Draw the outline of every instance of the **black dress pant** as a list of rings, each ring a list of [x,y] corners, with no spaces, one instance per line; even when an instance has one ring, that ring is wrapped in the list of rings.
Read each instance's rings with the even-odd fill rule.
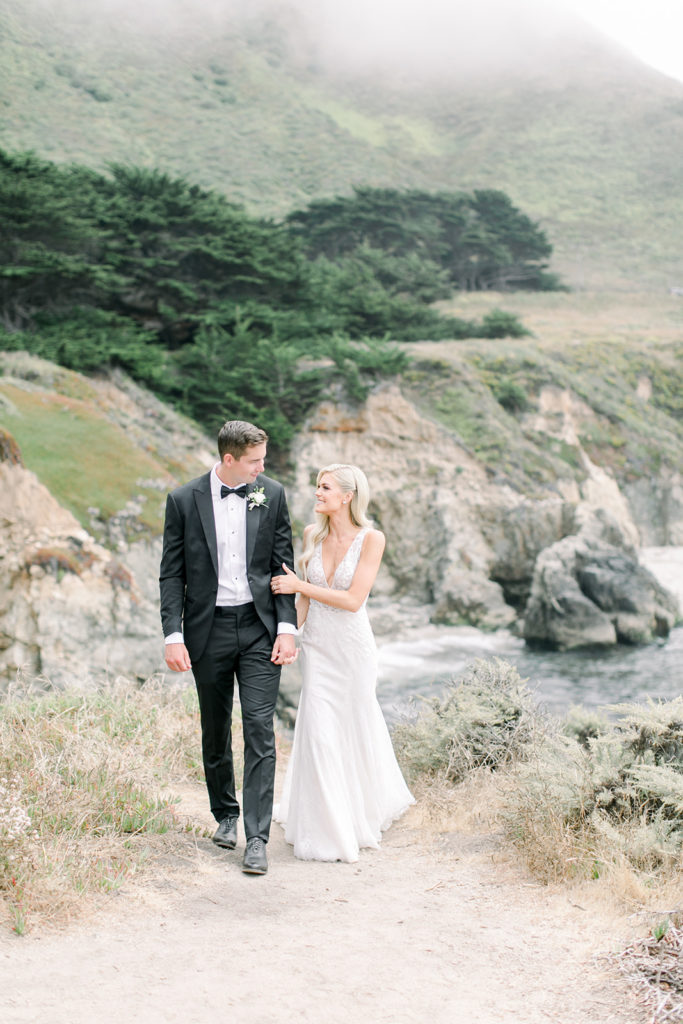
[[[271,822],[275,772],[275,742],[273,722],[281,669],[270,661],[273,642],[251,603],[231,608],[216,608],[212,628],[203,654],[192,666],[200,704],[203,760],[211,810],[217,822],[230,815],[240,816],[240,809],[236,797],[235,776],[232,751],[232,714],[235,676],[238,681],[244,740],[243,812],[246,839],[258,837],[267,843]]]

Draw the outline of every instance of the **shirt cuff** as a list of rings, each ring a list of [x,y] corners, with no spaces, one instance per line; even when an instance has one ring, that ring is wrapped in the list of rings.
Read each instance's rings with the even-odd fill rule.
[[[298,634],[298,628],[291,623],[285,622],[279,622],[277,628],[277,634],[287,634],[297,636]]]
[[[166,645],[176,643],[184,643],[184,637],[182,632],[176,632],[166,636],[164,641]]]

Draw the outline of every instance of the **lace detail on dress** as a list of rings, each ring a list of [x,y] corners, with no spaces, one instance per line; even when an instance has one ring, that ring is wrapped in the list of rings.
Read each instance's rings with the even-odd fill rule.
[[[353,579],[360,557],[363,539],[367,532],[367,528],[362,528],[354,538],[334,573],[332,583],[328,584],[324,571],[322,559],[322,546],[319,542],[315,548],[309,564],[308,578],[310,582],[328,589],[348,590]]]
[[[304,629],[304,634],[309,641],[316,641],[323,632],[330,628],[330,620],[340,616],[348,620],[344,625],[353,637],[353,642],[361,645],[367,653],[374,655],[376,647],[367,615],[366,600],[357,613],[333,607],[311,599]],[[359,561],[364,537],[369,530],[363,528],[357,534],[334,573],[331,587],[327,582],[323,568],[321,543],[317,544],[308,566],[308,578],[311,583],[328,589],[343,590],[349,589]]]

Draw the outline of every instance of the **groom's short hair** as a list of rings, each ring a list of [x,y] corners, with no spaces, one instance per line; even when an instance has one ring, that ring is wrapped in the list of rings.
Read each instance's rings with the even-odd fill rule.
[[[218,450],[221,461],[225,454],[229,453],[236,459],[240,458],[248,448],[267,442],[268,436],[265,431],[246,421],[234,420],[225,422],[218,434]]]

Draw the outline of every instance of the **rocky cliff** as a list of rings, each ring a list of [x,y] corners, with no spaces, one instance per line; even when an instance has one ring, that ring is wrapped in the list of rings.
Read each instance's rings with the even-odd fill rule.
[[[571,536],[606,532],[615,549],[627,551],[635,567],[640,534],[628,501],[612,476],[591,461],[582,448],[570,421],[571,395],[553,398],[565,407],[562,431],[575,443],[582,463],[583,480],[568,476],[537,489],[533,498],[492,475],[455,436],[431,417],[422,414],[395,383],[376,388],[362,407],[354,410],[338,401],[321,405],[298,439],[295,478],[291,501],[294,517],[302,523],[311,519],[313,484],[317,468],[336,461],[356,463],[364,468],[370,480],[373,498],[370,512],[387,536],[387,550],[382,575],[374,593],[375,628],[391,633],[403,616],[412,622],[469,623],[492,629],[515,624],[524,613],[541,553]],[[675,605],[661,597],[668,610],[649,631],[643,627],[637,639],[644,640],[671,628],[676,617]],[[584,625],[585,633],[560,644],[551,630],[534,638],[560,647],[595,642],[595,630]],[[586,596],[584,612],[590,609],[596,619],[606,615]],[[617,642],[617,631],[600,633],[600,642]],[[566,570],[565,587],[578,586]],[[683,526],[683,517],[673,525],[675,532]],[[618,638],[629,640],[624,629]]]
[[[169,488],[212,463],[211,444],[196,428],[119,373],[102,379],[86,378],[23,353],[1,354],[0,427],[0,685],[10,683],[18,676],[43,678],[54,685],[85,685],[120,674],[141,679],[164,668],[158,608],[158,574],[163,497]],[[29,458],[36,472],[24,465]]]
[[[21,462],[18,452],[5,435],[3,447],[5,457],[0,464],[0,673],[8,682],[18,674],[31,678],[41,676],[56,685],[71,683],[82,685],[103,675],[147,676],[160,667],[158,616],[154,603],[146,596],[124,554],[119,557],[97,542]]]
[[[566,647],[589,641],[645,640],[670,629],[679,611],[639,570],[636,551],[643,534],[649,541],[657,521],[666,518],[669,543],[683,537],[680,479],[672,471],[625,489],[589,456],[581,442],[581,420],[590,414],[569,391],[541,389],[535,409],[525,411],[542,446],[557,441],[572,447],[581,472],[549,473],[530,490],[494,470],[460,436],[416,400],[411,385],[380,383],[362,403],[351,405],[337,395],[319,405],[295,441],[288,493],[297,538],[312,515],[314,482],[319,467],[343,460],[363,466],[372,485],[371,513],[388,538],[386,558],[370,604],[377,634],[389,635],[402,626],[433,622],[523,629],[525,610],[532,609],[528,637]],[[211,465],[213,441],[122,376],[93,381],[21,355],[3,358],[4,377],[0,377],[0,409],[5,427],[0,442],[0,678],[9,683],[19,673],[46,677],[55,684],[82,684],[118,673],[144,678],[163,667],[157,592],[161,521],[164,491]],[[597,579],[612,592],[620,575],[626,605],[615,609],[596,594]],[[73,463],[56,473],[67,445],[88,485],[77,489]],[[566,596],[579,590],[581,621],[572,621]],[[89,460],[94,448],[96,468],[108,458],[102,480]],[[78,448],[73,440],[74,421],[84,432]],[[656,493],[669,495],[655,516]],[[558,607],[563,631],[557,631]]]

